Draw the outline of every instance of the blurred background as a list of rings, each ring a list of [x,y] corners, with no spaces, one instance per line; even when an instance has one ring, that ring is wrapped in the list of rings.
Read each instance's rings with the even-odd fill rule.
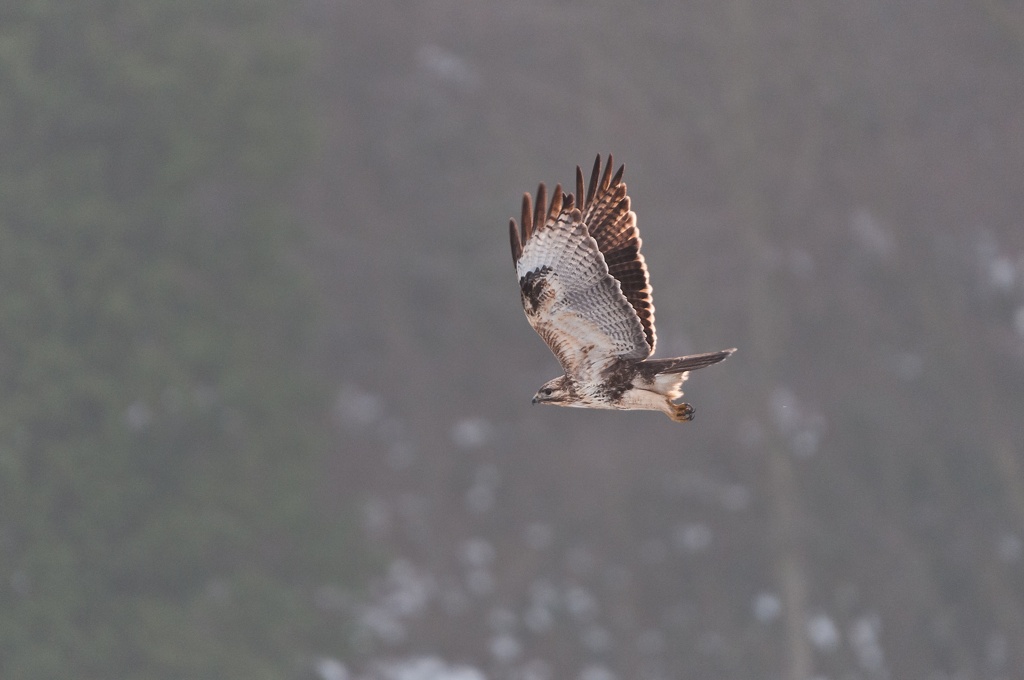
[[[1016,0],[862,0],[838,4],[767,0],[543,1],[34,0],[4,3],[0,23],[0,678],[396,680],[839,680],[1024,678],[1024,9]],[[532,393],[560,369],[523,318],[505,231],[524,191],[573,179],[574,166],[611,151],[624,164],[656,295],[660,357],[738,346],[730,361],[692,375],[686,392],[698,418],[680,426],[660,415],[530,407]]]

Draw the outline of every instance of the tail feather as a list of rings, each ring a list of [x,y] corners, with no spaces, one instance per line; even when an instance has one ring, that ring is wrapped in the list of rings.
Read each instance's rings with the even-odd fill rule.
[[[681,357],[662,359],[647,360],[642,363],[645,372],[652,378],[657,375],[676,374],[699,369],[718,363],[729,357],[737,350],[734,348],[725,350],[692,355]]]

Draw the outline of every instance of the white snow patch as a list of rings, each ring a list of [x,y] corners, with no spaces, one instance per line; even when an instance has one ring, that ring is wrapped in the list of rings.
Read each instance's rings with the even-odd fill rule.
[[[807,635],[814,646],[823,651],[828,652],[834,651],[838,648],[840,640],[838,629],[832,619],[824,614],[820,614],[811,617],[807,622]]]
[[[428,44],[421,47],[418,51],[416,57],[419,67],[436,79],[454,85],[467,88],[474,88],[479,82],[479,78],[474,68],[463,58],[435,44]]]
[[[316,660],[314,667],[318,677],[321,680],[349,680],[350,675],[345,665],[339,661],[335,659],[327,657],[323,657]]]
[[[469,417],[458,420],[453,426],[450,435],[453,442],[461,448],[466,449],[480,448],[490,441],[493,428],[487,420],[477,417]]]
[[[396,559],[389,567],[387,575],[375,587],[380,591],[375,602],[364,609],[360,617],[360,623],[364,630],[388,644],[396,644],[405,640],[407,633],[404,620],[420,616],[425,610],[436,589],[433,579],[428,573],[420,571],[410,561],[403,559]]]
[[[527,609],[523,615],[523,621],[525,626],[532,632],[536,634],[542,633],[548,631],[552,626],[554,622],[554,617],[550,610],[540,603],[534,602]]]
[[[406,638],[406,629],[400,618],[396,614],[385,607],[377,606],[371,606],[364,610],[359,621],[361,627],[377,638],[388,644],[398,644]]]
[[[450,665],[436,657],[419,657],[407,659],[378,662],[372,670],[371,680],[487,680],[485,675],[480,671],[470,666],[462,665]]]
[[[989,260],[987,269],[989,285],[994,289],[1004,292],[1009,292],[1014,288],[1017,276],[1017,272],[1015,264],[1009,257],[1000,254],[995,256]]]
[[[884,668],[884,654],[878,639],[881,626],[880,618],[876,615],[858,617],[851,625],[848,636],[850,644],[859,663],[864,670],[873,673],[880,673]]]
[[[823,415],[813,407],[800,402],[794,393],[785,386],[780,386],[773,391],[769,405],[772,410],[776,428],[789,442],[791,451],[797,456],[804,458],[814,455],[818,449],[826,428],[826,421]]]
[[[581,637],[583,643],[592,653],[599,654],[605,652],[611,647],[612,639],[611,635],[607,629],[597,625],[591,625],[584,630]]]
[[[424,611],[433,591],[433,579],[428,573],[420,571],[410,562],[404,559],[397,559],[390,565],[388,576],[389,592],[383,601],[388,608],[400,615],[407,617],[419,615]]]
[[[522,655],[522,645],[517,638],[510,634],[504,633],[492,638],[490,644],[490,651],[493,657],[500,663],[506,664],[510,663]]]
[[[481,538],[472,538],[463,542],[462,547],[462,561],[467,565],[471,567],[485,567],[491,565],[494,561],[496,552],[492,544],[486,540]]]
[[[384,410],[382,400],[379,396],[363,390],[356,385],[345,385],[339,392],[335,402],[335,410],[340,419],[347,424],[355,426],[367,426],[377,421],[382,417]]]
[[[859,208],[850,216],[850,228],[855,241],[863,250],[879,259],[885,259],[891,256],[895,250],[895,241],[889,232],[867,208]]]
[[[143,431],[151,424],[153,417],[152,412],[146,403],[138,399],[126,408],[124,415],[124,421],[129,430],[137,433]]]
[[[794,393],[786,387],[777,387],[771,395],[770,402],[776,426],[779,431],[784,434],[789,434],[796,430],[800,416],[798,402]]]
[[[1015,332],[1024,339],[1024,304],[1015,310],[1013,318],[1013,324]]]
[[[782,610],[782,604],[780,598],[773,593],[767,592],[762,592],[754,597],[753,608],[754,616],[759,623],[766,624],[770,623],[776,620],[781,616]]]
[[[1019,536],[1011,533],[1007,533],[1000,536],[997,546],[997,553],[1001,560],[1007,563],[1013,563],[1019,561],[1024,554],[1024,543]]]
[[[597,616],[598,608],[598,603],[595,597],[587,590],[581,586],[572,586],[566,590],[564,595],[566,607],[571,616],[578,620],[588,622]]]
[[[587,667],[582,670],[578,676],[578,680],[618,680],[617,676],[610,669],[605,666],[596,664]]]
[[[531,549],[539,551],[548,548],[552,543],[554,536],[554,532],[550,525],[539,522],[529,524],[524,533],[524,537],[527,544]]]
[[[820,441],[820,433],[812,429],[806,429],[799,432],[792,437],[791,447],[795,455],[804,458],[812,456],[818,449]]]
[[[709,526],[703,523],[692,523],[676,527],[673,536],[673,544],[677,551],[689,553],[698,553],[707,550],[711,544],[713,537],[713,531]]]

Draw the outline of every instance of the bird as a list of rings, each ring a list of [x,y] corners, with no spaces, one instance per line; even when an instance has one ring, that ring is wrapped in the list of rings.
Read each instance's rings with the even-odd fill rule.
[[[597,155],[585,193],[581,168],[577,165],[575,194],[563,192],[561,184],[555,186],[548,204],[546,185],[539,184],[535,201],[529,192],[523,194],[520,225],[513,217],[509,222],[511,249],[526,319],[555,355],[565,374],[544,383],[533,397],[532,403],[582,408],[660,411],[676,422],[692,421],[695,411],[692,405],[678,401],[683,395],[681,387],[689,372],[719,363],[734,353],[736,348],[672,358],[652,359],[657,340],[649,272],[640,249],[642,243],[626,185],[622,180],[624,165],[612,175],[613,157],[609,154],[602,173],[602,155]]]

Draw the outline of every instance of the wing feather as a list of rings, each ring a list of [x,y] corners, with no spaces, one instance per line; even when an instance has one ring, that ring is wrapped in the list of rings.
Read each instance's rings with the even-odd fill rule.
[[[546,205],[546,187],[540,184],[533,215],[527,217],[528,199],[524,199],[523,219],[524,227],[532,216],[532,230],[521,244],[521,252],[516,262],[524,310],[530,323],[555,354],[567,375],[583,381],[596,380],[601,368],[614,359],[643,359],[651,353],[644,327],[617,279],[612,275],[597,242],[590,234],[581,212],[574,206],[582,196],[578,180],[576,197],[563,195],[560,185],[555,188],[550,206]],[[513,237],[513,256],[516,249]]]
[[[653,300],[648,271],[640,248],[642,243],[625,185],[622,181],[624,166],[620,166],[616,174],[612,175],[613,159],[610,153],[602,174],[601,169],[601,155],[596,156],[585,200],[577,202],[590,235],[594,238],[608,266],[609,272],[620,284],[623,293],[641,322],[650,352],[654,352],[656,341]],[[582,195],[582,170],[577,166],[577,194]]]
[[[510,238],[513,261],[517,261],[521,258],[523,249],[519,230],[514,219],[510,219]]]
[[[532,196],[527,192],[523,194],[522,205],[522,243],[527,242],[531,236],[533,228],[532,209]]]

